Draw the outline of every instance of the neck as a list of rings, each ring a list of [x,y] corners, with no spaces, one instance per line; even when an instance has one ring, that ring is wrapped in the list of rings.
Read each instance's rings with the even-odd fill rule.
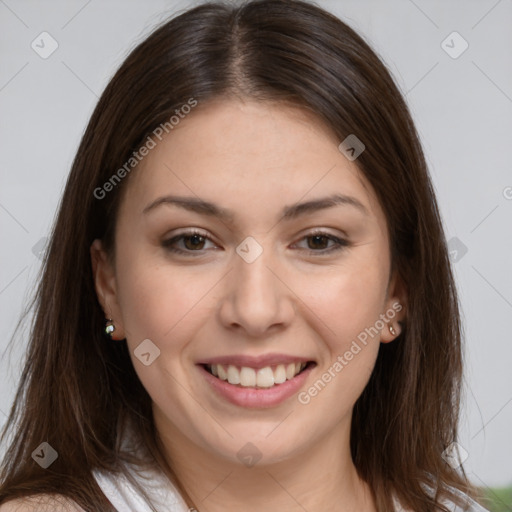
[[[188,504],[201,512],[218,512],[228,510],[243,510],[247,512],[259,512],[263,509],[276,510],[282,509],[290,512],[319,511],[354,512],[377,512],[370,488],[358,475],[350,455],[349,436],[349,420],[346,425],[338,424],[341,428],[333,432],[329,438],[319,440],[304,451],[289,454],[286,459],[264,465],[256,464],[251,467],[225,459],[194,444],[177,430],[166,424],[165,429],[159,428],[160,436],[164,444],[166,459],[193,502]]]

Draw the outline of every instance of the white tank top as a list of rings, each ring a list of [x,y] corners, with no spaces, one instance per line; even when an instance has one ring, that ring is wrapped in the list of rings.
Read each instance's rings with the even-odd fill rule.
[[[118,512],[196,512],[194,508],[189,508],[179,492],[165,474],[156,468],[148,466],[139,466],[135,467],[129,466],[127,469],[148,495],[151,501],[151,506],[127,478],[122,475],[116,475],[95,469],[92,474],[105,495]],[[454,489],[456,493],[465,499],[469,507],[465,510],[451,502],[443,502],[452,512],[489,512],[474,501],[459,491]],[[129,435],[122,444],[132,452],[140,453],[141,448],[130,444]],[[412,512],[402,507],[395,498],[394,502],[396,512]]]
[[[125,467],[136,482],[140,485],[151,501],[151,506],[146,500],[139,490],[122,474],[116,474],[100,470],[93,470],[93,476],[107,498],[118,512],[193,512],[194,509],[190,509],[174,485],[161,470],[150,463],[151,459],[142,443],[135,435],[132,427],[129,423],[124,429],[121,444],[121,452],[134,455],[139,462],[136,466],[125,464]]]
[[[152,512],[155,510],[158,512],[193,512],[187,505],[177,490],[164,474],[149,470],[142,471],[138,468],[136,472],[131,470],[131,473],[141,485],[151,500],[152,508],[134,486],[122,475],[116,475],[114,476],[109,473],[93,471],[93,475],[105,495],[118,512]]]
[[[93,471],[94,476],[106,497],[119,512],[151,512],[155,511],[160,512],[194,512],[195,510],[188,507],[179,493],[168,479],[162,474],[149,470],[139,474],[136,478],[150,497],[153,508],[145,501],[141,495],[126,478]],[[445,503],[454,512],[489,512],[474,501],[466,497],[469,507],[466,511],[451,503]],[[409,512],[401,507],[397,500],[395,500],[395,512]]]

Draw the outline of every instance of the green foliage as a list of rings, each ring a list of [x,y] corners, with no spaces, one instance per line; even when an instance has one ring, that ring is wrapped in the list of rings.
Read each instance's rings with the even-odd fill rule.
[[[481,500],[481,504],[491,512],[512,512],[512,484],[511,486],[499,488],[489,488],[481,489],[483,497]]]

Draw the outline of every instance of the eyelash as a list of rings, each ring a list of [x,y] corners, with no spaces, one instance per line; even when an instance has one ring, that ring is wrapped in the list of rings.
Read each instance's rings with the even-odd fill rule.
[[[320,230],[316,230],[302,237],[301,240],[313,237],[325,237],[337,244],[329,249],[319,250],[303,249],[311,255],[323,255],[342,250],[351,245],[347,240],[336,237],[333,235]],[[171,246],[184,238],[189,238],[194,236],[198,236],[212,242],[213,240],[200,231],[195,230],[191,230],[182,233],[168,240],[162,241],[162,246],[167,250],[178,254],[193,255],[193,257],[200,256],[192,254],[195,252],[200,253],[202,250],[195,251],[179,249]]]

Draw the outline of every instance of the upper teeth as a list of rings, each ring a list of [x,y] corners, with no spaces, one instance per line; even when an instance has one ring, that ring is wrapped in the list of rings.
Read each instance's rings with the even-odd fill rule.
[[[237,385],[244,387],[262,387],[267,388],[271,387],[275,384],[280,384],[295,377],[298,373],[304,369],[307,363],[291,363],[289,364],[280,364],[275,367],[268,366],[263,368],[257,369],[246,367],[239,368],[232,365],[225,366],[217,364],[207,366],[211,373],[222,380],[227,380],[230,384]]]

